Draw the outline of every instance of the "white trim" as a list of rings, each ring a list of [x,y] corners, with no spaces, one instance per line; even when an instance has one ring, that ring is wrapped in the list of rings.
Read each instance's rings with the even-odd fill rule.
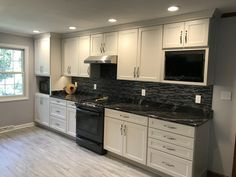
[[[29,99],[29,47],[20,45],[15,45],[4,43],[0,43],[0,47],[4,48],[19,49],[24,50],[24,73],[23,71],[24,77],[24,95],[18,96],[14,96],[0,97],[0,102],[9,101],[18,101],[25,100]]]
[[[4,133],[16,130],[25,128],[32,127],[35,125],[34,122],[31,122],[29,123],[17,125],[11,125],[3,127],[0,127],[0,134],[3,133]]]

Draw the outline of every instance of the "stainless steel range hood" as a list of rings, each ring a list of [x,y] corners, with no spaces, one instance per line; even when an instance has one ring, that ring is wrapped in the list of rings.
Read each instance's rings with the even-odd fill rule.
[[[117,60],[118,56],[116,55],[107,55],[103,56],[90,56],[84,60],[84,63],[95,64],[116,64],[117,62]]]

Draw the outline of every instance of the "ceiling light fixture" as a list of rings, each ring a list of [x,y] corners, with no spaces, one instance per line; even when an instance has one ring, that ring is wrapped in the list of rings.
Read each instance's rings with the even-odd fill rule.
[[[179,7],[177,6],[170,6],[168,9],[169,12],[174,12],[179,10]]]
[[[75,30],[77,28],[73,26],[70,26],[69,29],[71,30]]]
[[[38,30],[33,30],[33,33],[40,33],[40,31]]]
[[[112,18],[108,20],[108,22],[113,23],[117,22],[117,20],[113,18]]]

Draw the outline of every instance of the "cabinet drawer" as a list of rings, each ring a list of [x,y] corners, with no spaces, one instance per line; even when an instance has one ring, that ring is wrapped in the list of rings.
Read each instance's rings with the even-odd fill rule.
[[[166,142],[174,144],[180,146],[185,147],[191,149],[193,149],[194,143],[194,139],[192,138],[187,137],[179,135],[164,131],[151,128],[149,128],[149,137],[152,138],[160,140]]]
[[[67,107],[58,105],[56,104],[52,104],[51,102],[50,107],[50,115],[61,119],[64,120],[66,120],[66,108]]]
[[[149,127],[156,128],[158,129],[167,131],[182,135],[192,137],[194,137],[194,127],[192,127],[184,125],[179,124],[166,121],[159,120],[157,119],[149,118]]]
[[[142,125],[147,126],[148,122],[148,117],[140,116],[138,115],[125,112],[108,109],[105,109],[105,116],[118,119],[123,120],[125,121],[134,123]]]
[[[76,108],[75,103],[76,102],[68,101],[67,102],[67,107],[75,109]]]
[[[148,166],[175,177],[192,177],[192,162],[184,159],[173,156],[157,150],[151,149],[149,147],[148,152],[148,163],[147,161]]]
[[[66,101],[61,99],[51,98],[50,99],[50,103],[56,104],[64,106],[66,106]]]
[[[66,131],[66,121],[61,120],[51,116],[50,119],[50,127],[56,129],[57,130],[65,133]]]
[[[165,152],[169,154],[170,154],[183,158],[190,160],[194,159],[193,158],[193,150],[188,149],[183,147],[178,146],[168,143],[160,141],[155,139],[149,138],[148,143],[148,147],[151,148]]]

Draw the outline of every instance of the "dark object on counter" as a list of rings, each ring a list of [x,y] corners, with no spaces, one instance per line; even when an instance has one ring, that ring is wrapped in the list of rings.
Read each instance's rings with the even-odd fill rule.
[[[105,98],[95,98],[86,100],[82,100],[76,104],[77,109],[76,110],[76,141],[79,145],[89,149],[97,153],[102,155],[106,153],[106,152],[103,147],[104,124],[104,105],[103,103],[107,101],[107,97],[103,97]]]

